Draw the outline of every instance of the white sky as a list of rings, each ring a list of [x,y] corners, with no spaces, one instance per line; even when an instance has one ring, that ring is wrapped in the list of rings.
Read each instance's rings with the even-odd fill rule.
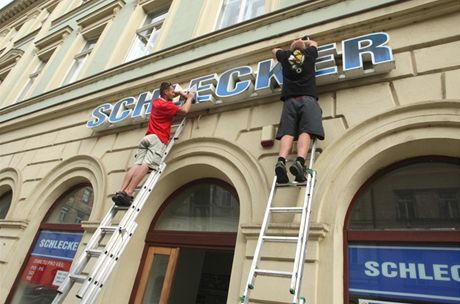
[[[0,0],[0,9],[1,9],[8,4],[14,1],[12,0]]]

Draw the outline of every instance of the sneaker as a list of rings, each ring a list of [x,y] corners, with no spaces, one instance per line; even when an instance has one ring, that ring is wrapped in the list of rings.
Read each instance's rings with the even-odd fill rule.
[[[287,172],[285,164],[281,161],[276,162],[275,171],[277,178],[277,183],[280,184],[288,183],[289,181],[289,179],[287,175]]]
[[[128,195],[126,192],[122,191],[123,192],[117,192],[112,198],[112,200],[115,204],[116,205],[120,207],[128,207],[132,204],[133,198],[133,197]]]
[[[289,169],[290,169],[291,175],[292,173],[295,177],[295,181],[301,183],[305,182],[307,180],[305,175],[306,169],[300,162],[296,160],[291,166]]]

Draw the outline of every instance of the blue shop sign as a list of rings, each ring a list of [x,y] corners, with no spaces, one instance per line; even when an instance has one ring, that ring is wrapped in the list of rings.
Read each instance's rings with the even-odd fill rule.
[[[348,250],[349,262],[349,292],[354,295],[369,296],[381,296],[387,298],[421,300],[437,303],[460,303],[460,248],[456,247],[380,246],[350,245]]]
[[[32,252],[32,256],[38,256],[52,258],[56,258],[66,260],[72,260],[77,250],[80,243],[82,237],[82,233],[60,232],[46,231],[42,231],[40,234]]]

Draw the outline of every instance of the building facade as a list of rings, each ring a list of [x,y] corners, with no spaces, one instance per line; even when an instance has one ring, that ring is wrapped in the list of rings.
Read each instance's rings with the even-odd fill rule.
[[[282,106],[279,99],[281,80],[279,65],[272,59],[271,48],[288,47],[291,41],[307,33],[320,44],[316,70],[326,139],[318,142],[315,166],[317,177],[302,291],[309,304],[373,304],[394,303],[429,304],[460,303],[460,37],[459,33],[460,3],[456,0],[193,0],[16,0],[0,9],[0,303],[51,303],[74,258],[79,255],[112,203],[111,196],[118,190],[127,169],[131,165],[138,140],[143,136],[150,108],[149,103],[162,81],[171,81],[185,88],[196,86],[199,94],[182,133],[167,159],[167,168],[140,215],[136,231],[97,300],[101,303],[239,303],[247,278],[271,185],[279,146],[274,138]],[[252,296],[257,303],[291,303],[289,284],[282,278],[258,278]],[[294,249],[288,246],[268,246],[263,253],[263,267],[289,271]],[[270,229],[276,235],[294,235],[299,225],[299,218],[282,215]],[[300,205],[303,193],[285,190],[282,199]],[[64,303],[78,303],[75,287]]]

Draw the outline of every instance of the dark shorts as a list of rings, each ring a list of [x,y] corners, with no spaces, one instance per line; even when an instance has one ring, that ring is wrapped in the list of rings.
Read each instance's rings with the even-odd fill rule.
[[[282,113],[278,130],[276,135],[276,139],[280,139],[285,135],[292,135],[296,141],[301,133],[307,133],[311,136],[323,140],[325,136],[322,124],[322,111],[315,97],[307,96],[300,96],[298,97],[289,98],[284,101]]]

